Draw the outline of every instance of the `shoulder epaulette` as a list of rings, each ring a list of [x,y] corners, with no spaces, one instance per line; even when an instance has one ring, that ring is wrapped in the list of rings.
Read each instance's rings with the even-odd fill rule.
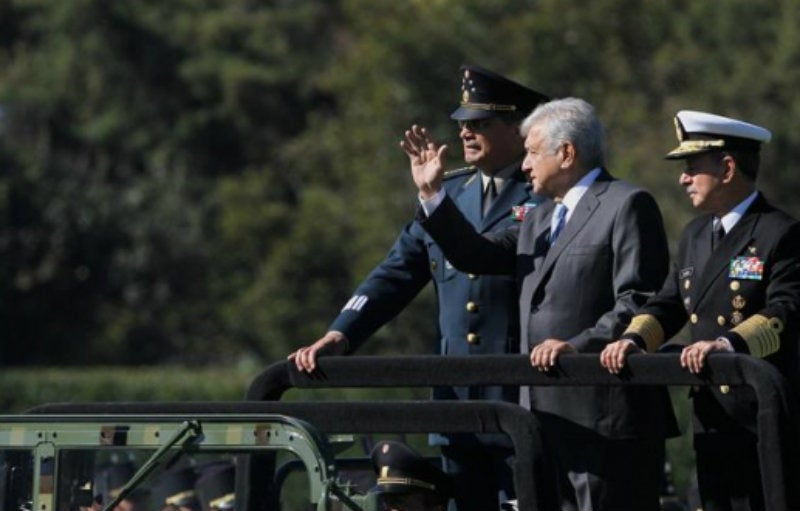
[[[477,167],[473,166],[468,166],[470,167],[465,167],[447,171],[444,174],[443,179],[449,179],[473,173],[477,171]]]

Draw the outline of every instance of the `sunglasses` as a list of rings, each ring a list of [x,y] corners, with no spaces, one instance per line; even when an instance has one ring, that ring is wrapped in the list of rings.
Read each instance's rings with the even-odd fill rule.
[[[487,119],[467,120],[459,120],[458,125],[460,130],[466,129],[472,132],[479,132],[495,124],[496,119],[492,118],[485,118]]]

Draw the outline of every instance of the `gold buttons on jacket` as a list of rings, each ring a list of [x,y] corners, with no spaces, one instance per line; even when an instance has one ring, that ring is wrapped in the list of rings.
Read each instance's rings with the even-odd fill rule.
[[[730,282],[730,289],[733,291],[738,291],[740,288],[740,283],[738,280],[734,280]]]
[[[475,302],[471,301],[468,301],[466,305],[466,310],[469,312],[477,312],[478,310],[478,306]]]
[[[720,315],[717,318],[717,322],[719,326],[724,326],[726,322],[726,320],[724,316]]]
[[[698,320],[698,318],[697,314],[692,313],[690,317],[690,322],[693,324],[697,324]]]
[[[467,342],[471,344],[475,345],[480,343],[480,336],[477,334],[471,332],[467,334]]]
[[[719,389],[722,394],[728,394],[730,391],[730,386],[726,385],[721,385]]]
[[[432,270],[436,270],[438,266],[438,265],[437,261],[433,260],[432,260],[430,264]]]

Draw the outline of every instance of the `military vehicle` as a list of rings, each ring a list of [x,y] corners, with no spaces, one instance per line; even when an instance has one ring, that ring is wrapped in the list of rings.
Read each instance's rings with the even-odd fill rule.
[[[254,379],[243,401],[167,403],[150,402],[45,404],[15,416],[0,416],[0,511],[97,511],[104,509],[119,511],[188,511],[177,505],[141,496],[148,490],[152,491],[174,471],[187,466],[201,468],[223,464],[234,467],[233,492],[214,494],[215,507],[206,502],[202,511],[233,509],[244,511],[376,509],[376,501],[369,495],[371,467],[365,454],[352,458],[353,446],[369,434],[494,433],[507,435],[516,453],[514,465],[517,502],[513,509],[538,511],[553,487],[537,422],[532,413],[514,404],[461,401],[279,401],[289,388],[375,387],[457,385],[749,385],[757,394],[760,404],[758,432],[765,491],[770,509],[794,509],[800,493],[790,482],[800,456],[800,414],[776,371],[763,361],[732,353],[709,360],[710,372],[700,377],[681,370],[675,356],[630,356],[628,373],[617,376],[599,370],[595,355],[564,356],[557,369],[549,374],[532,371],[526,356],[444,357],[333,357],[322,359],[315,374],[300,373],[285,361],[269,367]],[[134,469],[119,487],[98,475],[120,463],[132,464]]]
[[[240,473],[248,466],[249,456],[269,454],[275,468],[271,476],[256,480],[262,492],[291,507],[274,507],[274,509],[335,509],[343,506],[358,509],[374,508],[365,492],[356,496],[353,485],[339,479],[334,454],[334,446],[350,443],[351,437],[344,435],[329,439],[305,421],[277,414],[114,414],[70,413],[72,414],[7,416],[0,419],[0,493],[3,510],[52,511],[105,509],[123,511],[179,509],[163,499],[159,501],[152,494],[165,475],[179,468],[196,467],[199,476],[205,468],[229,465]],[[218,503],[210,506],[197,496],[196,509],[229,509],[234,507],[234,486],[218,495],[210,494]],[[283,494],[289,471],[305,473],[305,485],[295,482],[292,495]],[[111,475],[114,467],[133,467],[122,480]]]

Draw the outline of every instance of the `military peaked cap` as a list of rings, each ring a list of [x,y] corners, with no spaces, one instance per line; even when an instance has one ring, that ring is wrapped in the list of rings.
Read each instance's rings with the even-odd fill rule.
[[[460,68],[462,75],[460,106],[450,115],[453,120],[474,120],[495,117],[510,113],[519,113],[524,116],[530,113],[538,104],[550,100],[547,96],[493,72],[478,66],[465,65]]]
[[[372,491],[378,494],[398,494],[421,493],[432,495],[444,500],[452,496],[452,482],[449,476],[424,458],[404,443],[395,441],[382,441],[375,445],[371,454],[372,463],[377,475],[377,485]]]
[[[770,131],[762,127],[742,121],[709,113],[687,110],[682,110],[677,113],[674,119],[679,145],[666,155],[666,159],[681,159],[692,155],[721,150],[759,152],[762,143],[770,142],[771,136]]]

